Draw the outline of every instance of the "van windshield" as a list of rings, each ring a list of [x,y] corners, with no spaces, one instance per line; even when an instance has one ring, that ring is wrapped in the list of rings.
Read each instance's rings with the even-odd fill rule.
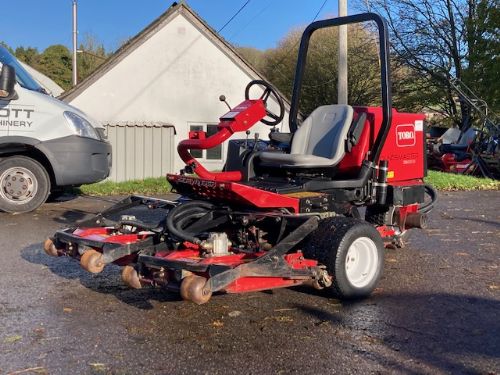
[[[16,78],[19,85],[29,90],[41,92],[46,92],[31,76],[23,67],[15,57],[11,55],[7,49],[1,46],[0,47],[0,63],[9,65],[14,67],[16,74]]]

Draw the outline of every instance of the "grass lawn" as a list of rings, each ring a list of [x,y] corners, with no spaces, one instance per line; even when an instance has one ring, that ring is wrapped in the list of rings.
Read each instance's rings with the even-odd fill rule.
[[[79,191],[84,194],[101,196],[112,195],[127,195],[131,194],[148,195],[159,195],[168,193],[171,187],[164,176],[159,178],[150,178],[143,180],[130,181],[117,183],[108,181],[99,183],[80,186]],[[500,181],[461,175],[433,171],[429,171],[428,177],[425,179],[426,183],[430,184],[439,190],[447,191],[464,190],[500,190]]]
[[[447,191],[455,191],[460,190],[464,191],[475,190],[500,190],[500,180],[495,180],[462,175],[458,174],[448,173],[433,171],[429,171],[428,175],[425,179],[425,182],[433,186],[438,190]]]
[[[168,182],[165,177],[160,177],[158,178],[149,178],[142,180],[138,180],[122,182],[114,182],[108,181],[87,185],[82,185],[78,190],[82,193],[88,195],[104,196],[111,195],[129,195],[133,194],[142,195],[159,195],[168,193],[171,189],[171,186]]]

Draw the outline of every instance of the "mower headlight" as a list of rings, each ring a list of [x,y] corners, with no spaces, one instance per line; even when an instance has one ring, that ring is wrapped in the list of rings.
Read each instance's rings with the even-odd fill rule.
[[[95,128],[91,125],[89,121],[77,114],[69,111],[65,111],[63,116],[67,119],[68,124],[75,134],[80,136],[94,139],[99,140],[100,138]]]

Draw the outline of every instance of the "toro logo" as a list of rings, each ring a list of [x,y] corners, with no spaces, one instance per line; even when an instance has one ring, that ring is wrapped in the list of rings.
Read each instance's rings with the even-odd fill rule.
[[[403,125],[398,125],[396,128],[396,143],[398,147],[403,147],[414,146],[416,143],[415,127],[414,124],[407,124]]]

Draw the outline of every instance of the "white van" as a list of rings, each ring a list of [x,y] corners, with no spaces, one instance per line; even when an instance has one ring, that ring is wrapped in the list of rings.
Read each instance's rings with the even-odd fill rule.
[[[51,192],[56,193],[66,186],[77,186],[102,180],[109,176],[111,165],[111,146],[106,140],[103,127],[79,110],[50,96],[26,71],[8,50],[0,46],[0,210],[8,212],[27,212],[35,209],[45,202]]]

